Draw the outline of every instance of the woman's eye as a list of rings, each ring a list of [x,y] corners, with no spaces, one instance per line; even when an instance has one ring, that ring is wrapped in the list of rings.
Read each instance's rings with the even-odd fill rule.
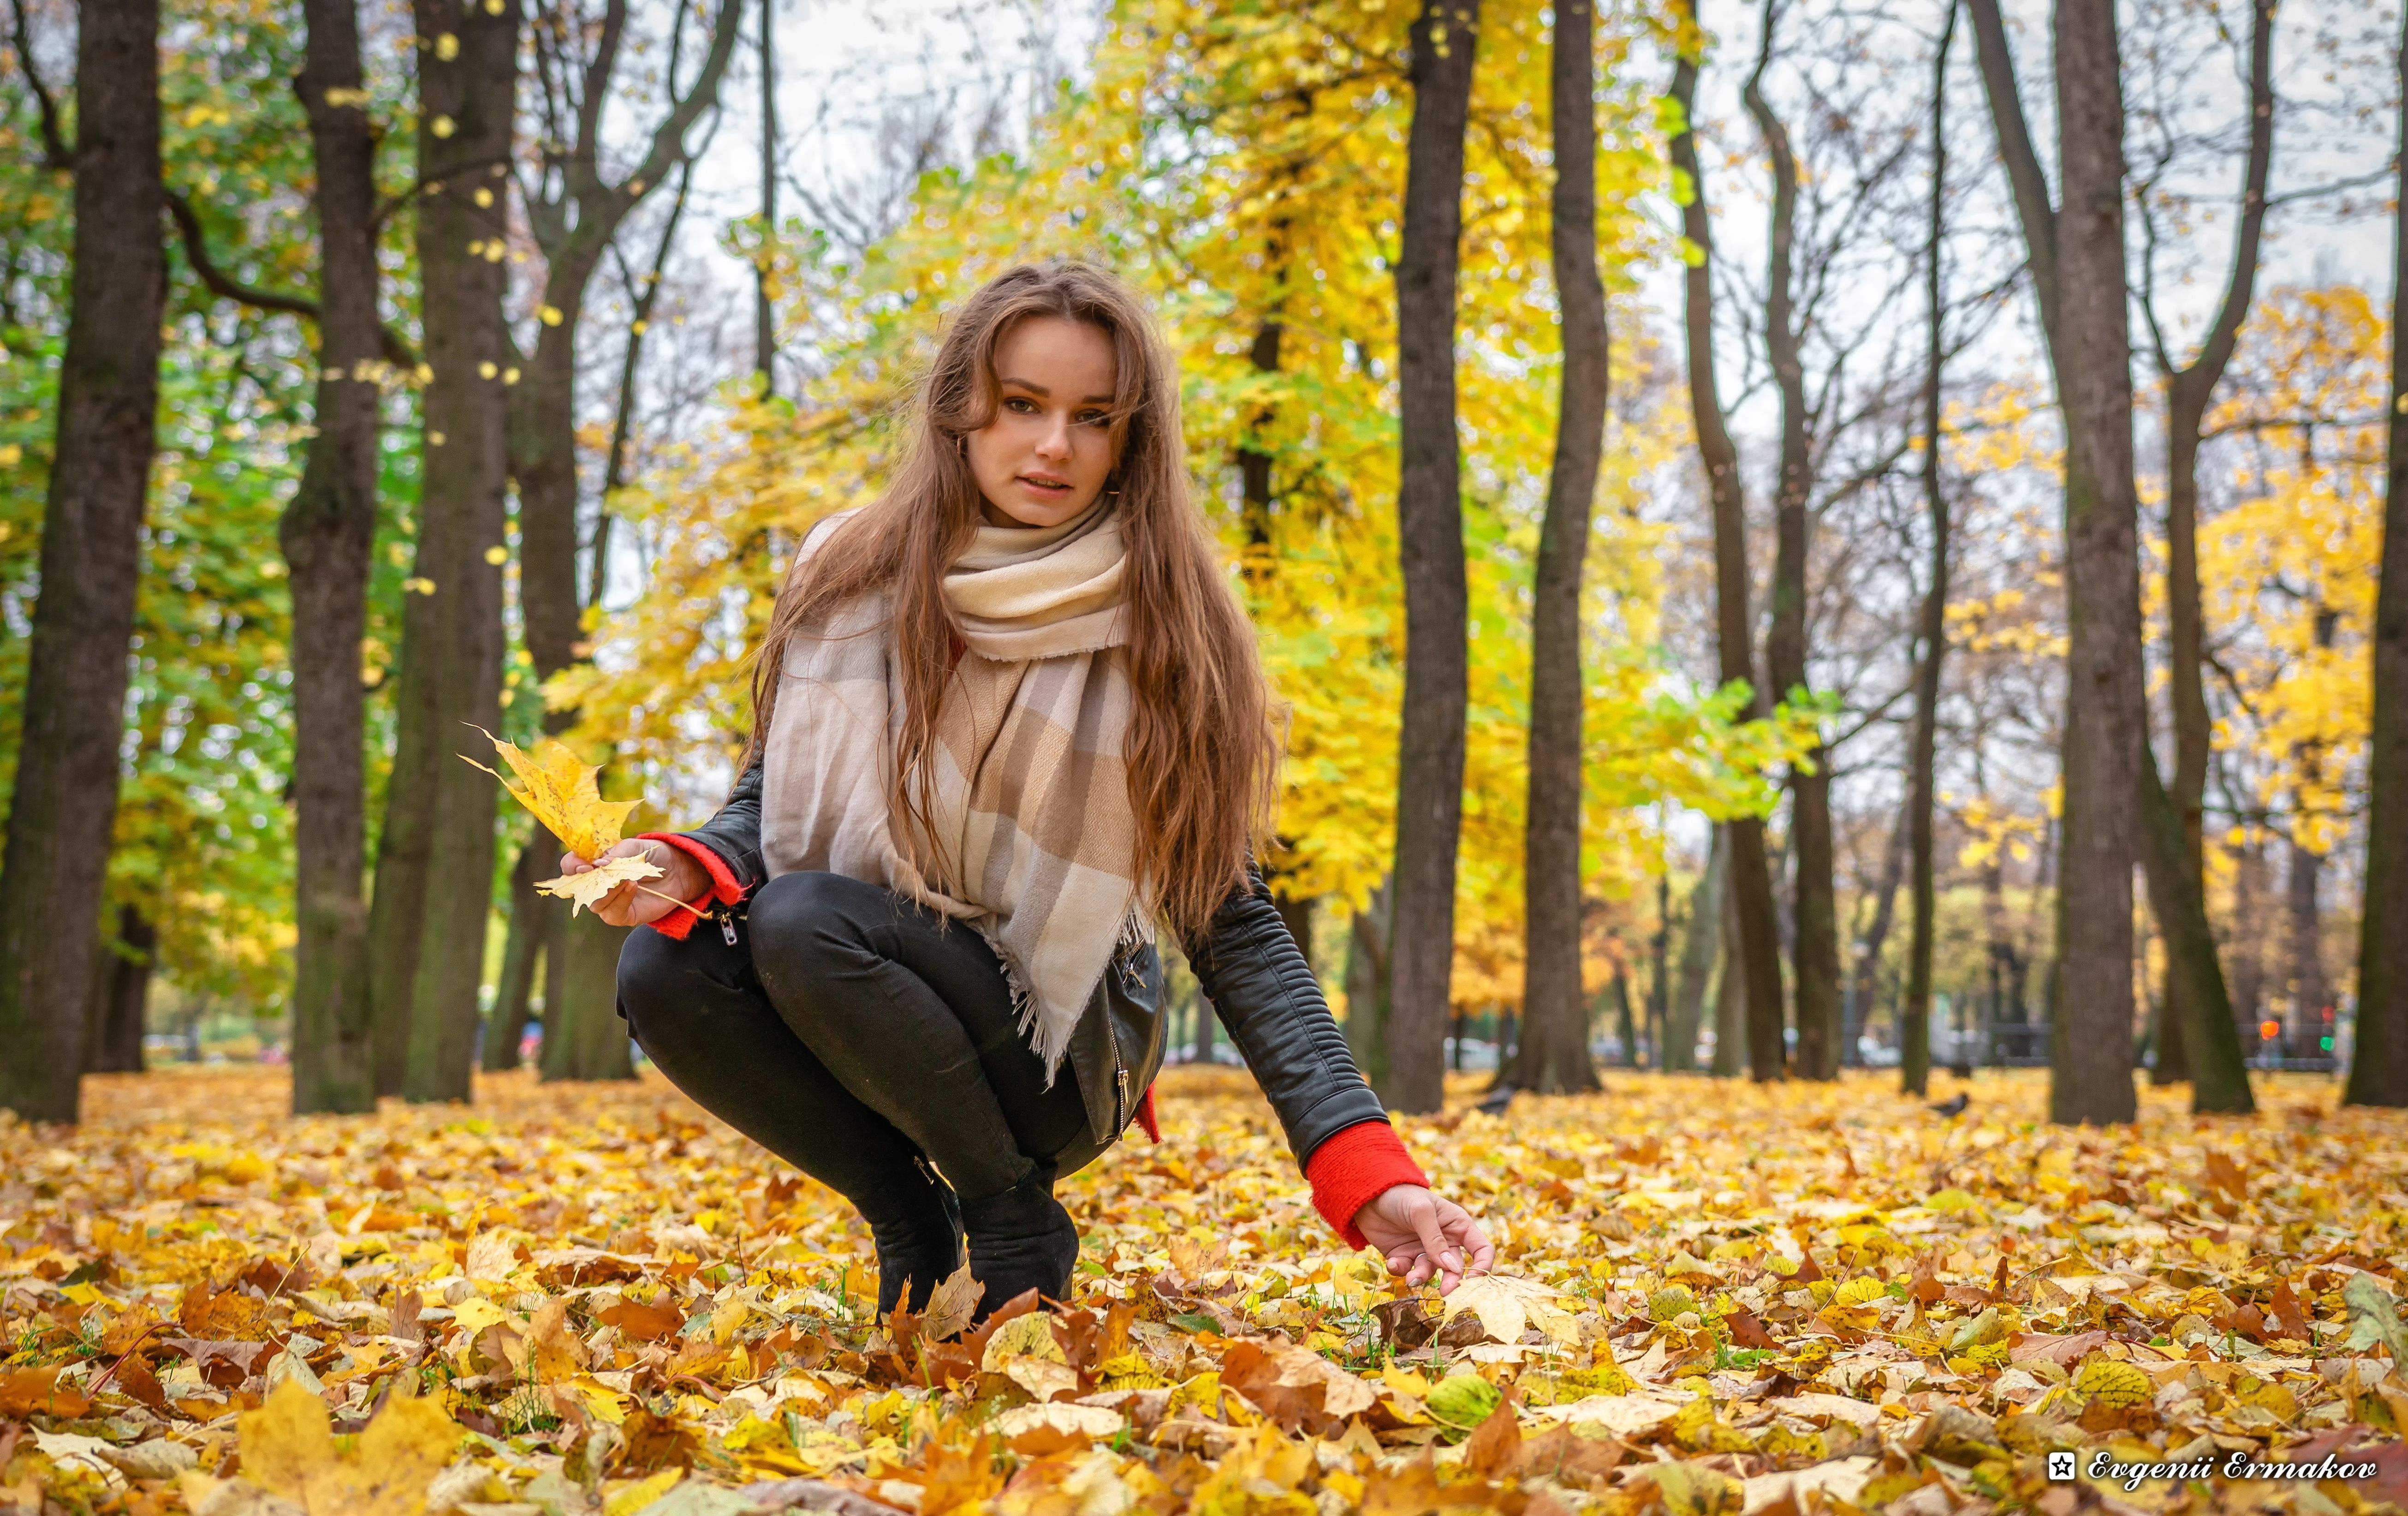
[[[1024,397],[1013,397],[1006,398],[1003,402],[1004,408],[1017,414],[1034,413],[1036,407],[1031,401]]]
[[[1080,424],[1089,426],[1101,427],[1109,425],[1109,413],[1097,411],[1081,412],[1077,419]]]

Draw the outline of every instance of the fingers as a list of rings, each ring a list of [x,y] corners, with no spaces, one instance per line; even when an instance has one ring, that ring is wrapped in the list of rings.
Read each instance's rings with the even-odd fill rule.
[[[1406,1244],[1399,1247],[1388,1255],[1390,1273],[1402,1276],[1407,1288],[1417,1288],[1432,1277],[1433,1268],[1426,1252],[1416,1244]]]
[[[1441,1227],[1439,1210],[1426,1191],[1410,1197],[1405,1206],[1405,1219],[1418,1235],[1425,1259],[1441,1275],[1440,1293],[1450,1292],[1459,1280],[1463,1267],[1461,1257],[1450,1242]]]
[[[591,872],[596,865],[572,853],[564,853],[561,858],[559,866],[562,876],[568,876],[586,872]]]
[[[1495,1248],[1478,1223],[1459,1206],[1441,1200],[1440,1204],[1443,1218],[1441,1226],[1446,1234],[1461,1250],[1465,1259],[1464,1272],[1468,1275],[1485,1274],[1494,1266]]]

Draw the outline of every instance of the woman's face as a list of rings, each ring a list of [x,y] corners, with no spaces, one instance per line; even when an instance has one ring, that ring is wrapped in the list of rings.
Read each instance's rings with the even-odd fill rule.
[[[1021,319],[1004,335],[994,354],[1000,399],[993,421],[967,438],[967,456],[982,497],[982,513],[990,525],[1044,528],[1076,517],[1096,498],[1114,465],[1108,418],[1117,378],[1111,337],[1095,325],[1048,315]]]

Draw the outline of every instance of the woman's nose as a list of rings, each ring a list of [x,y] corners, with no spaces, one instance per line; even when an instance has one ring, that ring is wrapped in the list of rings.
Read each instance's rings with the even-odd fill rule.
[[[1068,458],[1071,451],[1068,424],[1066,417],[1055,416],[1049,419],[1048,425],[1041,430],[1036,445],[1039,455],[1051,459]]]

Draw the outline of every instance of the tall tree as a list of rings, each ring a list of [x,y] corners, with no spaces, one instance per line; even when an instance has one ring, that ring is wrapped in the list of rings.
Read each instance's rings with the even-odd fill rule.
[[[318,379],[313,421],[302,478],[279,527],[292,590],[294,759],[295,972],[293,1010],[294,1111],[366,1112],[375,1109],[374,1028],[363,879],[366,859],[365,705],[360,671],[372,543],[377,523],[382,331],[380,318],[374,131],[366,106],[355,0],[305,0],[306,62],[294,83],[310,123],[320,253]]]
[[[775,0],[761,0],[759,17],[761,139],[761,241],[757,256],[755,292],[755,369],[761,397],[766,398],[775,392],[774,358],[776,348],[773,249],[777,233],[776,208],[778,134],[776,97]]]
[[[0,875],[0,1105],[28,1120],[77,1120],[93,965],[120,771],[119,757],[148,482],[154,453],[164,290],[157,0],[89,0],[79,7],[75,144],[64,141],[55,108],[21,40],[19,61],[38,101],[50,168],[72,174],[75,221],[68,327],[64,353],[18,750]]]
[[[1668,1013],[1665,1044],[1659,1065],[1664,1072],[1695,1072],[1696,1051],[1707,990],[1723,945],[1721,930],[1727,870],[1727,846],[1721,827],[1713,830],[1706,865],[1690,895],[1677,979]]]
[[[462,759],[463,745],[498,724],[508,457],[506,369],[512,357],[502,305],[508,285],[507,212],[521,15],[516,0],[414,0],[421,112],[417,245],[423,294],[424,360],[432,374],[423,394],[417,548],[394,697],[398,730],[370,912],[379,1083],[420,1102],[469,1096],[496,830],[493,780]]]
[[[1923,405],[1923,490],[1930,534],[1928,584],[1919,616],[1914,712],[1910,735],[1907,828],[1911,874],[1910,946],[1906,991],[1899,1012],[1901,1089],[1918,1097],[1927,1092],[1929,1065],[1929,1025],[1936,902],[1933,846],[1938,701],[1946,650],[1945,610],[1950,570],[1950,515],[1941,478],[1941,400],[1943,360],[1944,280],[1942,266],[1947,158],[1945,130],[1946,74],[1958,7],[1952,0],[1935,54],[1930,94],[1931,167],[1925,249],[1927,310]]]
[[[1909,823],[1903,812],[1891,826],[1880,878],[1870,893],[1872,917],[1856,945],[1850,992],[1850,1012],[1843,1032],[1843,1064],[1860,1067],[1859,1039],[1877,1004],[1881,960],[1895,920],[1896,895],[1903,877]]]
[[[2140,310],[2147,323],[2154,358],[2165,391],[2168,442],[2167,506],[2169,656],[2175,763],[2172,794],[2184,834],[2178,862],[2191,891],[2204,900],[2203,805],[2211,737],[2204,677],[2205,662],[2198,554],[2198,461],[2205,413],[2234,352],[2238,333],[2251,308],[2266,212],[2275,110],[2272,69],[2275,16],[2273,0],[2252,0],[2247,136],[2241,209],[2225,292],[2199,351],[2187,365],[2178,365],[2157,313],[2154,274],[2156,228],[2146,183],[2135,190],[2150,251]],[[2231,1018],[2186,1003],[2186,981],[2202,972],[2197,958],[2216,953],[2214,940],[2176,942],[2184,923],[2160,924],[2170,946],[2194,959],[2184,974],[2169,975],[2170,1012],[2163,1019],[2156,1076],[2159,1083],[2189,1078],[2213,1091],[2197,1099],[2200,1109],[2249,1109],[2245,1074],[2238,1065],[2239,1042],[2212,1035],[2207,1048],[2191,1048],[2190,1025]],[[2203,907],[2195,931],[2205,928]]]
[[[1711,224],[1693,118],[1703,39],[1697,22],[1694,0],[1679,0],[1680,51],[1670,95],[1680,116],[1670,144],[1685,238],[1684,316],[1685,359],[1695,428],[1712,503],[1716,576],[1716,617],[1721,681],[1753,686],[1758,714],[1769,708],[1766,693],[1755,679],[1744,509],[1736,452],[1721,408],[1714,368]],[[1726,939],[1727,957],[1740,972],[1750,1071],[1758,1081],[1782,1078],[1785,1073],[1779,939],[1762,818],[1754,816],[1736,816],[1726,823],[1730,848],[1729,883],[1738,931]],[[1726,1054],[1717,1048],[1718,1073]]]
[[[2408,11],[2403,11],[2399,69],[2402,93],[2398,142],[2391,368],[2383,545],[2374,621],[2369,822],[2358,964],[2358,1002],[2354,1055],[2343,1099],[2349,1105],[2408,1105],[2408,343],[2401,340],[2402,281],[2408,281]]]
[[[1406,617],[1406,667],[1402,700],[1386,1031],[1389,1051],[1383,1097],[1393,1108],[1420,1114],[1440,1108],[1454,951],[1454,916],[1469,694],[1468,590],[1462,533],[1455,356],[1465,136],[1477,42],[1479,0],[1426,0],[1411,31],[1410,75],[1413,95],[1397,283],[1400,449],[1398,517]]]
[[[1762,82],[1773,51],[1780,0],[1767,0],[1758,57],[1742,94],[1771,161],[1774,178],[1765,313],[1766,346],[1781,406],[1779,469],[1774,498],[1776,539],[1767,662],[1771,697],[1784,701],[1807,691],[1807,575],[1811,543],[1809,505],[1813,468],[1793,258],[1799,184],[1799,166],[1787,131],[1763,93]],[[1795,854],[1792,945],[1798,1073],[1813,1079],[1835,1078],[1839,1061],[1841,998],[1828,749],[1819,744],[1790,768],[1790,845]]]
[[[2124,202],[2124,119],[2120,50],[2113,0],[2057,0],[2052,24],[2062,205],[2054,203],[2025,121],[1998,0],[1970,0],[1985,89],[2022,230],[2064,430],[2063,501],[2069,644],[2063,754],[2064,838],[2058,898],[2061,997],[2053,1036],[2052,1119],[2066,1122],[2127,1122],[2136,1111],[2131,1056],[2132,869],[2138,856],[2145,747]]]
[[[579,469],[576,404],[579,345],[588,289],[628,214],[689,162],[688,134],[712,108],[740,33],[745,0],[721,0],[706,52],[693,80],[680,94],[686,11],[681,5],[672,24],[665,83],[668,103],[636,166],[613,181],[600,161],[603,117],[628,47],[626,0],[606,0],[598,15],[589,16],[576,0],[560,0],[538,13],[531,29],[545,143],[538,173],[523,196],[529,226],[546,261],[537,340],[523,383],[511,388],[509,456],[519,499],[522,634],[538,678],[549,680],[581,659]],[[548,901],[545,1071],[551,1077],[630,1077],[633,1073],[615,1010],[615,964],[624,931]],[[576,720],[572,710],[554,710],[546,714],[547,729],[563,730]]]
[[[1599,1082],[1589,1056],[1582,980],[1582,744],[1581,580],[1606,423],[1610,384],[1610,331],[1597,253],[1594,15],[1591,0],[1559,0],[1555,13],[1551,76],[1554,164],[1551,245],[1563,344],[1558,425],[1532,592],[1532,662],[1526,847],[1526,990],[1516,1085],[1541,1093],[1596,1090]]]
[[[97,956],[86,1051],[85,1073],[137,1073],[145,1070],[144,1038],[147,994],[156,962],[159,941],[156,927],[136,904],[120,902],[114,925],[108,932]]]

